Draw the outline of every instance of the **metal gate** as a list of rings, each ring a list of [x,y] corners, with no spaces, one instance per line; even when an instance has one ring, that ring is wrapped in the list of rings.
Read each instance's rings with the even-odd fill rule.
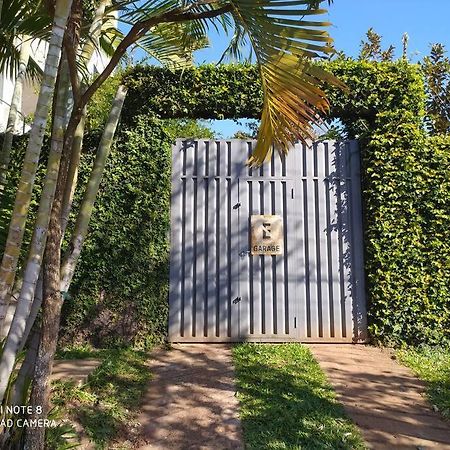
[[[310,146],[297,144],[286,158],[273,157],[270,163],[258,169],[250,169],[245,164],[255,142],[239,140],[214,141],[194,140],[178,140],[173,148],[169,317],[169,339],[173,342],[281,341],[362,341],[366,339],[366,301],[364,281],[359,149],[356,141],[315,143]],[[252,238],[251,217],[279,218],[283,232],[279,244],[281,255],[255,255],[250,247]]]

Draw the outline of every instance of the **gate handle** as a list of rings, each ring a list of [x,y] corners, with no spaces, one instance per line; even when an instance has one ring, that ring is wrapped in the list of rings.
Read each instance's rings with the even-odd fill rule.
[[[246,257],[245,256],[250,254],[250,250],[244,250],[240,252],[239,255],[242,258]]]

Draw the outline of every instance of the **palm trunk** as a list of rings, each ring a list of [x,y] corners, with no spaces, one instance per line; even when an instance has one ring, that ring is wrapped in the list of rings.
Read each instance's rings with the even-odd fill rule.
[[[18,259],[25,229],[25,225],[29,207],[45,131],[50,103],[54,89],[59,63],[64,32],[71,6],[73,0],[57,0],[55,10],[52,33],[47,54],[42,85],[40,91],[35,115],[25,156],[24,163],[16,197],[4,253],[0,270],[0,322],[5,314],[5,305],[14,281]]]
[[[19,69],[16,78],[5,132],[4,139],[0,155],[0,202],[7,182],[8,169],[10,160],[10,155],[12,147],[13,136],[15,132],[15,128],[17,119],[17,115],[22,101],[23,84],[25,79],[26,68],[27,68],[30,55],[31,40],[24,36],[23,36],[20,53]]]
[[[49,235],[45,256],[44,283],[44,296],[42,322],[42,332],[35,369],[30,401],[31,410],[36,412],[36,405],[42,406],[43,412],[39,416],[34,412],[30,415],[31,419],[47,417],[49,406],[49,377],[51,373],[57,342],[62,305],[60,268],[61,264],[61,256],[60,249],[62,237],[60,216],[62,211],[62,201],[64,194],[64,189],[67,179],[68,163],[67,159],[64,169],[62,164],[58,179],[58,184],[52,211],[50,222],[51,233]],[[110,120],[105,130],[99,150],[102,154],[102,158],[96,158],[94,169],[97,175],[87,188],[85,198],[87,203],[93,202],[92,193],[97,191],[105,161],[117,123],[126,91],[122,86],[118,91],[110,116]],[[26,432],[25,450],[43,450],[44,434],[44,428],[28,428]],[[89,207],[87,208],[84,217],[90,217]],[[72,142],[67,142],[68,146],[70,149]]]
[[[35,292],[34,298],[26,324],[22,339],[18,351],[19,354],[22,351],[28,339],[30,333],[35,323],[38,314],[42,304],[43,294],[43,271],[41,270],[38,280]]]
[[[98,148],[93,168],[84,195],[69,246],[69,251],[64,258],[61,269],[61,292],[67,292],[74,274],[75,268],[88,230],[88,226],[104,171],[107,158],[109,154],[125,98],[127,89],[123,86],[119,86]]]
[[[72,150],[67,183],[63,204],[62,223],[62,234],[64,235],[71,209],[73,197],[76,185],[84,131],[86,108],[83,111],[83,115],[77,128],[75,133]],[[103,22],[103,18],[105,13],[105,8],[111,4],[111,0],[102,0],[96,10],[94,18],[89,30],[90,39],[87,40],[82,49],[81,58],[87,61],[91,60],[95,48],[99,48],[99,44],[98,40]],[[5,337],[6,333],[2,330],[1,311],[0,312],[0,337]],[[33,286],[27,296],[33,296]],[[35,285],[35,278],[31,278],[31,283]],[[7,298],[5,303],[9,302]],[[49,210],[48,216],[51,214]],[[30,254],[32,254],[33,249]]]
[[[12,405],[23,405],[27,403],[27,398],[26,393],[33,374],[33,370],[35,365],[38,351],[40,335],[40,327],[34,327],[31,334],[26,353],[25,358],[21,366],[13,386],[12,401]]]
[[[23,281],[14,316],[8,334],[0,362],[0,402],[3,398],[9,377],[13,369],[16,356],[22,341],[29,313],[33,302],[36,285],[41,269],[41,264],[45,248],[50,214],[55,192],[62,150],[65,121],[65,111],[69,85],[67,61],[63,60],[60,66],[60,75],[54,111],[51,145],[44,184],[29,252],[25,267]]]

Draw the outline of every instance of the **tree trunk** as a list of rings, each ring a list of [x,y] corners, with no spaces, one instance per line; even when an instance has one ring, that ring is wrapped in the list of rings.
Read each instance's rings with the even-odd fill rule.
[[[81,119],[75,133],[66,188],[64,193],[62,219],[62,231],[63,237],[67,226],[72,205],[73,197],[76,187],[78,176],[78,171],[85,127],[86,112],[86,106],[83,110]],[[96,48],[100,49],[99,40],[106,8],[112,4],[111,0],[101,0],[95,12],[94,18],[89,29],[90,40],[88,38],[83,46],[80,58],[87,65],[91,59]],[[85,88],[84,83],[82,83],[82,91]]]
[[[5,249],[0,270],[0,321],[4,316],[6,311],[5,304],[13,284],[19,255],[25,229],[25,225],[29,207],[45,130],[50,103],[54,89],[60,58],[64,32],[71,6],[73,0],[57,0],[55,7],[55,12],[51,37],[47,54],[42,85],[40,91],[34,120],[30,133],[29,141],[25,155],[23,168],[17,192]]]
[[[41,264],[45,248],[51,208],[55,192],[62,150],[65,121],[65,116],[69,84],[67,63],[65,59],[60,63],[60,73],[53,114],[53,124],[51,144],[46,174],[28,257],[26,263],[22,285],[15,312],[8,334],[0,362],[0,401],[2,400],[11,374],[18,351],[22,341],[35,292],[36,285],[41,269]],[[0,323],[0,334],[4,323]]]
[[[43,294],[43,270],[41,269],[36,288],[34,298],[26,324],[22,339],[18,351],[19,354],[23,349],[28,339],[30,333],[35,323],[38,314],[42,304]]]
[[[30,401],[30,406],[34,412],[30,415],[30,419],[46,418],[49,410],[49,377],[51,373],[57,342],[62,305],[60,269],[61,265],[61,256],[60,249],[62,237],[61,226],[62,200],[64,196],[64,188],[67,183],[68,157],[61,165],[55,198],[50,220],[50,229],[45,256],[44,281],[44,297],[42,323],[42,332],[34,376]],[[122,86],[118,91],[110,117],[112,122],[107,127],[102,138],[104,145],[99,147],[103,156],[98,160],[98,166],[94,165],[97,173],[85,196],[91,202],[92,194],[97,188],[101,178],[101,168],[109,151],[111,140],[115,130],[126,91]],[[44,434],[44,428],[28,428],[25,434],[25,450],[43,450]],[[43,410],[41,416],[36,413],[36,406],[42,406]],[[71,148],[72,142],[66,142],[67,146]]]
[[[75,268],[88,230],[88,226],[104,171],[107,158],[109,154],[125,98],[127,89],[123,86],[119,86],[97,151],[93,169],[89,178],[69,246],[69,250],[64,258],[61,269],[61,292],[67,292],[74,274]]]
[[[12,147],[13,137],[15,130],[18,112],[20,108],[22,100],[23,85],[30,55],[31,40],[27,36],[23,36],[20,52],[20,56],[19,69],[16,78],[6,128],[2,147],[0,155],[0,202],[2,199],[4,191],[6,186],[10,159],[10,155]]]
[[[56,231],[48,241],[45,257],[44,297],[41,338],[39,345],[37,361],[36,361],[29,405],[33,408],[29,419],[47,418],[49,410],[50,379],[57,342],[61,309],[62,305],[62,299],[59,289],[60,242],[61,234],[59,213],[61,202],[57,202],[60,204],[52,210],[51,227]],[[25,432],[24,450],[44,450],[45,427],[28,427]],[[37,406],[42,407],[42,412],[38,414]]]
[[[23,405],[27,404],[27,396],[26,394],[33,374],[33,370],[35,366],[38,351],[40,336],[40,327],[33,327],[30,337],[25,358],[21,366],[13,386],[12,401],[12,405]]]
[[[69,167],[68,177],[63,200],[63,208],[61,220],[62,220],[62,231],[63,237],[67,226],[72,206],[73,198],[77,183],[78,177],[78,172],[81,154],[85,124],[86,109],[85,107],[80,122],[75,132]]]

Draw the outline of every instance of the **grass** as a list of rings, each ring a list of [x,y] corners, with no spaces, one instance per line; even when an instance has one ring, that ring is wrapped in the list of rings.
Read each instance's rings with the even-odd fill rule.
[[[324,374],[308,349],[300,344],[284,344],[280,345],[260,344],[242,344],[234,347],[233,356],[237,374],[238,393],[240,404],[240,415],[242,423],[246,448],[259,450],[268,449],[362,449],[366,447],[356,427],[345,414],[343,408],[336,400],[335,395]]]
[[[410,348],[397,351],[397,358],[403,364],[411,368],[418,377],[426,382],[427,386],[427,395],[430,401],[441,413],[446,419],[450,419],[450,349],[424,347],[422,348]]]
[[[127,448],[132,448],[131,441],[127,447],[126,441],[133,438],[133,432],[139,428],[136,419],[141,399],[151,377],[150,371],[147,365],[148,354],[130,349],[120,349],[92,351],[87,348],[82,348],[59,352],[58,356],[65,359],[96,358],[101,359],[101,363],[89,377],[86,384],[77,387],[73,382],[58,381],[53,384],[52,401],[54,405],[64,411],[66,417],[83,428],[84,432],[94,444],[96,449]]]

